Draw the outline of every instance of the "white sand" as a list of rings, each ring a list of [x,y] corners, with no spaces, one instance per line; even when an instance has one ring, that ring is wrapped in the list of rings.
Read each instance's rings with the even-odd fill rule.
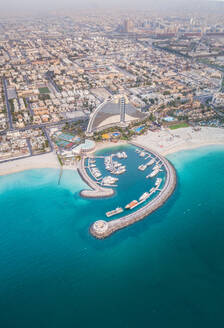
[[[0,163],[0,175],[4,175],[14,173],[21,171],[32,169],[45,168],[60,168],[60,165],[57,158],[56,154],[52,153],[48,153],[50,154],[38,155],[40,156],[29,157],[24,159],[20,159],[13,161],[4,163]]]
[[[139,136],[135,139],[135,141],[152,149],[156,151],[165,156],[165,155],[183,150],[197,148],[204,146],[211,145],[224,145],[224,129],[218,128],[206,127],[202,127],[200,131],[195,132],[191,127],[186,128],[182,128],[174,130],[164,129],[158,132],[154,132],[148,131],[145,135]]]
[[[148,132],[144,135],[137,137],[133,140],[144,146],[144,145],[156,151],[165,156],[165,155],[183,150],[197,148],[209,145],[224,145],[224,129],[218,128],[202,127],[200,131],[195,132],[191,127],[187,128],[184,128],[173,130],[164,129],[158,132]],[[60,167],[57,157],[55,153],[43,154],[45,155],[36,156],[0,164],[0,176],[30,169],[47,168],[55,168],[59,169]],[[126,140],[115,143],[113,142],[105,142],[97,143],[95,151],[105,148],[127,144]],[[65,169],[76,169],[76,165],[74,162],[74,165],[62,167]]]
[[[93,152],[93,153],[102,149],[106,148],[115,147],[123,145],[125,145],[128,143],[125,141],[113,142],[107,141],[103,141],[105,142],[100,142],[96,144],[96,147],[94,151]]]
[[[206,127],[202,127],[200,131],[195,132],[191,127],[187,128],[182,128],[174,130],[166,129],[159,131],[153,132],[149,131],[144,135],[138,136],[132,140],[136,142],[144,146],[144,145],[152,149],[165,156],[165,155],[183,150],[192,149],[210,145],[224,145],[224,129],[218,128]],[[104,141],[104,142],[97,143],[96,150],[99,150],[105,148],[127,144],[127,141],[120,141],[116,143]]]

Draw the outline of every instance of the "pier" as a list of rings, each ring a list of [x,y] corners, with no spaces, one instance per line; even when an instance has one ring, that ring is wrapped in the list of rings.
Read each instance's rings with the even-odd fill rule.
[[[107,221],[103,220],[99,220],[93,223],[90,228],[90,232],[94,237],[99,239],[103,239],[109,236],[113,233],[117,231],[135,223],[143,219],[163,205],[172,194],[174,192],[176,185],[176,172],[172,164],[168,160],[157,153],[151,150],[136,143],[131,142],[131,144],[145,151],[149,152],[159,159],[163,165],[167,175],[165,184],[161,191],[152,201],[148,203],[143,207],[132,213],[115,220]]]
[[[60,185],[63,172],[63,167],[61,164],[60,169],[59,177],[58,181],[58,185]]]

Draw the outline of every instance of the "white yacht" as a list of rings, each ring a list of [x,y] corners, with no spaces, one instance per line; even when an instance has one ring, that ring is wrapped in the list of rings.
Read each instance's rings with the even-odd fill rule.
[[[147,192],[145,192],[139,199],[140,202],[147,200],[150,196],[151,195]]]

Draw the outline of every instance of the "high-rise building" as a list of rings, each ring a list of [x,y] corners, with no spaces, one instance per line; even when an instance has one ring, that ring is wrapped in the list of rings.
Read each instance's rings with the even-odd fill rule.
[[[126,19],[124,22],[124,32],[128,33],[133,31],[133,23],[130,19]]]
[[[123,95],[120,99],[120,121],[121,123],[125,123],[125,99]]]

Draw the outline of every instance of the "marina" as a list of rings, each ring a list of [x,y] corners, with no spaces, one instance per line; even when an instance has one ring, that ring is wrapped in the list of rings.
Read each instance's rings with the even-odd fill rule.
[[[97,221],[90,226],[90,231],[93,236],[100,239],[105,238],[114,232],[138,221],[144,218],[163,204],[170,196],[175,189],[176,181],[176,173],[169,161],[153,151],[134,143],[130,147],[136,146],[135,152],[138,159],[136,163],[137,165],[136,169],[141,177],[140,179],[145,182],[144,189],[141,194],[135,196],[124,204],[118,207],[115,204],[114,210],[110,210],[105,213],[105,217],[109,218],[115,216],[120,216],[116,219],[111,219],[111,221],[106,221],[102,216],[102,220]],[[119,191],[121,185],[125,187],[127,179],[125,176],[117,174],[117,170],[126,168],[124,173],[131,177],[128,168],[129,166],[122,161],[126,159],[129,160],[128,155],[124,152],[113,152],[113,148],[103,156],[99,155],[82,158],[79,165],[79,171],[85,178],[91,190],[82,190],[80,194],[84,197],[91,198],[98,198],[111,197],[115,192],[115,187]],[[150,170],[145,177],[141,172],[147,169]],[[143,170],[138,168],[143,166],[147,167]],[[133,195],[135,195],[135,188],[133,185]],[[124,210],[127,214],[123,216]],[[95,165],[94,168],[90,166]],[[98,172],[100,172],[100,177]]]
[[[152,158],[148,163],[140,165],[138,168],[139,170],[143,171],[148,167],[154,164],[155,162],[155,158]]]
[[[114,190],[111,188],[106,188],[102,187],[88,175],[85,166],[85,158],[82,158],[79,163],[77,169],[78,172],[83,181],[92,189],[81,190],[79,195],[85,198],[99,198],[110,197],[114,195]]]
[[[143,219],[160,207],[161,207],[172,194],[175,189],[176,183],[176,173],[174,168],[167,159],[161,157],[161,161],[162,160],[167,173],[167,176],[165,184],[163,188],[160,192],[152,201],[148,203],[143,207],[136,211],[121,218],[109,221],[101,220],[97,221],[90,227],[90,231],[93,236],[99,239],[105,238],[109,236],[113,233],[117,231],[135,223]],[[132,205],[135,206],[135,204]]]

